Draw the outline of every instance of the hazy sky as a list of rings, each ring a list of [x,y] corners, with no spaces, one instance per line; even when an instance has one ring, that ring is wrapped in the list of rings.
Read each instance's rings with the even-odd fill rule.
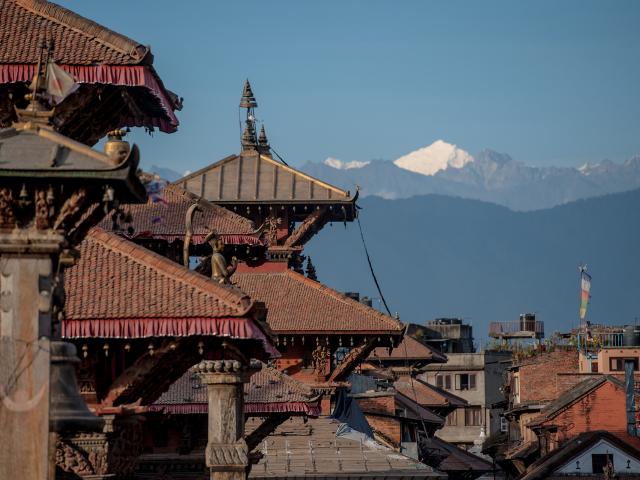
[[[153,48],[156,68],[167,87],[185,98],[179,133],[148,138],[141,130],[132,137],[142,148],[144,165],[156,164],[180,171],[199,168],[239,150],[238,103],[245,77],[251,80],[259,105],[257,118],[264,121],[272,146],[290,163],[296,165],[333,156],[345,160],[392,159],[441,138],[473,153],[488,147],[534,165],[575,165],[605,158],[620,161],[640,152],[640,1],[455,1],[203,1],[131,1],[57,0],[62,5]]]

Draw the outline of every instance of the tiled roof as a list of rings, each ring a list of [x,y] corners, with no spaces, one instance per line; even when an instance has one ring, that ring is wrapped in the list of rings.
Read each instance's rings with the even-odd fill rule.
[[[80,246],[81,257],[77,264],[65,271],[66,319],[80,319],[156,318],[221,317],[245,316],[252,306],[252,302],[248,296],[237,289],[218,284],[165,258],[112,233],[97,228],[92,230]]]
[[[123,35],[119,34],[53,3],[42,0],[0,0],[0,63],[36,64],[40,55],[40,40],[52,40],[54,45],[53,62],[72,65],[91,65],[95,64],[126,65],[140,64],[147,56],[149,49]]]
[[[397,479],[446,478],[446,475],[428,466],[385,447],[374,441],[361,441],[336,436],[337,429],[340,424],[336,421],[326,417],[310,419],[304,426],[301,419],[295,418],[282,425],[256,448],[263,454],[258,463],[252,467],[249,478],[253,479],[274,478],[374,478]]]
[[[540,424],[555,417],[559,413],[595,389],[607,382],[611,382],[620,388],[624,388],[624,383],[613,376],[604,375],[585,380],[566,391],[557,398],[548,404],[541,410],[540,415],[533,419],[528,425],[535,425]]]
[[[150,199],[148,203],[140,205],[136,204],[122,206],[124,210],[132,215],[132,224],[124,223],[120,226],[129,238],[144,237],[164,240],[171,242],[177,239],[183,239],[186,232],[186,218],[187,210],[196,202],[201,210],[194,213],[192,226],[193,232],[192,242],[197,245],[204,242],[206,235],[213,231],[224,238],[226,244],[260,244],[259,235],[251,221],[224,208],[213,204],[194,195],[174,185],[168,185],[159,198]],[[108,215],[101,223],[102,228],[109,230],[113,229],[113,222]],[[125,232],[131,226],[134,232]]]
[[[478,472],[488,472],[492,470],[492,464],[486,460],[437,437],[433,437],[426,440],[430,456],[435,454],[444,458],[439,464],[437,468],[445,472],[467,472],[471,471]]]
[[[245,412],[252,414],[279,412],[298,412],[316,416],[319,412],[318,399],[310,387],[272,368],[263,363],[262,369],[252,375],[249,383],[245,384]],[[201,385],[198,375],[188,371],[177,381],[154,403],[154,409],[161,409],[169,413],[206,413],[208,410],[206,386]]]
[[[384,347],[378,347],[374,349],[370,355],[370,360],[421,360],[429,360],[433,363],[444,363],[448,360],[446,356],[436,349],[424,344],[410,336],[405,334],[401,343],[389,353],[389,349]]]
[[[461,407],[467,405],[467,401],[440,388],[407,376],[408,377],[402,377],[394,383],[394,388],[406,396],[423,406],[430,407],[442,407],[446,406]]]
[[[254,300],[264,302],[268,310],[267,319],[274,332],[301,333],[325,333],[329,332],[346,333],[376,333],[399,334],[404,326],[396,319],[352,299],[332,289],[291,270],[282,272],[266,273],[236,273],[233,279],[241,289],[249,294]]]

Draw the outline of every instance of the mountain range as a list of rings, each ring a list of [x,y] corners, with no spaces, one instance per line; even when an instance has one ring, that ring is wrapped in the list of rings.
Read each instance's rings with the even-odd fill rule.
[[[403,156],[393,161],[383,160],[345,162],[331,157],[321,163],[308,162],[300,168],[303,172],[353,192],[358,185],[362,196],[378,196],[388,199],[398,199],[427,194],[439,194],[486,201],[502,205],[517,211],[524,211],[548,208],[576,200],[640,188],[640,155],[631,158],[622,163],[615,163],[609,160],[585,164],[580,167],[541,167],[529,166],[513,159],[509,155],[485,149],[474,156],[454,145],[438,140],[432,144]]]
[[[579,296],[578,264],[585,262],[592,277],[592,297],[586,318],[595,323],[617,324],[634,323],[640,312],[640,189],[570,203],[545,210],[516,212],[505,207],[480,201],[437,195],[415,196],[411,198],[392,200],[371,196],[360,200],[360,219],[374,269],[392,313],[398,312],[403,321],[417,323],[439,317],[463,317],[473,324],[476,338],[484,338],[490,321],[517,320],[519,313],[537,312],[538,318],[546,323],[547,336],[556,330],[567,331],[577,324]],[[358,291],[367,296],[378,297],[368,266],[357,224],[336,224],[326,226],[304,249],[312,259],[320,281],[341,291]],[[380,301],[373,304],[382,310]]]

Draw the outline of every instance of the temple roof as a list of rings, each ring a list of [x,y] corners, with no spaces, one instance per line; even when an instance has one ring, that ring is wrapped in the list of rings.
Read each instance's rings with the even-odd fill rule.
[[[182,101],[178,96],[166,89],[153,67],[153,57],[149,48],[60,6],[43,0],[0,0],[0,127],[10,125],[15,118],[13,109],[14,103],[19,104],[36,72],[37,65],[41,55],[43,42],[50,41],[53,48],[50,59],[74,78],[80,87],[57,105],[54,120],[57,130],[67,136],[89,144],[94,144],[110,130],[127,126],[157,128],[168,133],[176,131],[179,123],[173,111],[181,109]]]
[[[412,400],[425,407],[461,407],[467,405],[467,401],[442,389],[419,380],[415,378],[407,377],[402,377],[393,383],[395,389]]]
[[[249,414],[280,413],[300,413],[314,416],[319,414],[319,400],[310,387],[272,368],[263,363],[262,369],[252,375],[249,383],[245,384],[245,413]],[[207,413],[208,409],[207,387],[202,385],[198,376],[191,372],[187,372],[177,381],[153,404],[152,409],[174,414]]]
[[[257,448],[263,455],[251,471],[248,477],[252,479],[275,478],[337,478],[398,479],[447,478],[445,474],[417,461],[396,452],[373,440],[363,441],[335,435],[341,423],[326,417],[319,417],[304,423],[298,417],[286,422],[264,440]]]
[[[342,204],[350,207],[354,202],[349,193],[275,160],[269,156],[252,151],[237,155],[233,155],[182,178],[174,182],[193,193],[216,203],[244,204],[249,203],[261,203],[294,204],[298,203],[319,204]],[[355,213],[347,209],[348,218]],[[334,212],[341,215],[343,212]]]
[[[0,46],[0,63],[37,63],[40,53],[39,39],[53,41],[55,46],[53,61],[65,64],[80,64],[91,65],[97,63],[103,63],[116,65],[137,64],[147,60],[150,49],[125,36],[115,32],[56,4],[41,0],[0,0]]]
[[[379,360],[409,360],[413,361],[418,360],[428,360],[432,363],[447,363],[447,357],[436,349],[422,343],[409,335],[405,335],[399,345],[389,352],[389,348],[379,347],[375,348],[371,353],[369,357],[370,361]]]
[[[25,114],[24,121],[8,128],[0,129],[0,177],[10,177],[14,182],[27,181],[31,183],[36,177],[47,183],[55,178],[67,180],[69,188],[75,181],[79,186],[90,187],[87,183],[91,179],[107,181],[118,190],[118,200],[123,201],[139,202],[146,198],[146,191],[135,174],[139,160],[139,149],[134,144],[126,159],[115,166],[107,155],[62,135],[51,128],[42,117],[39,121],[34,114]],[[102,197],[102,191],[97,194]]]
[[[257,301],[264,302],[268,310],[267,319],[273,331],[277,333],[309,333],[324,334],[328,333],[379,334],[400,334],[404,327],[400,321],[352,299],[316,281],[307,278],[291,270],[281,272],[265,273],[236,273],[232,279],[239,287]]]
[[[194,213],[192,225],[193,235],[191,242],[195,244],[203,244],[208,233],[213,232],[222,237],[226,244],[241,245],[245,244],[254,245],[261,244],[260,234],[256,229],[251,221],[224,208],[213,204],[196,196],[174,185],[168,185],[160,195],[152,198],[145,204],[124,205],[123,209],[132,215],[132,222],[120,225],[126,230],[119,232],[130,238],[148,238],[159,239],[171,242],[177,239],[184,239],[186,231],[185,221],[188,209],[194,204],[198,204],[199,211]],[[105,218],[100,226],[107,230],[113,230],[113,221],[109,218]],[[127,232],[128,227],[133,228],[133,232]]]
[[[115,234],[94,228],[80,246],[80,261],[65,271],[66,317],[62,324],[62,335],[68,337],[135,338],[157,336],[209,335],[261,340],[270,353],[278,355],[258,323],[252,319],[253,302],[247,295],[236,288],[222,285]]]

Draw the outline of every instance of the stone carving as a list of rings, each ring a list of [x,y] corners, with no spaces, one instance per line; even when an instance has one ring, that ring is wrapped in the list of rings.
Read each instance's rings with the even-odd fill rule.
[[[248,446],[242,438],[239,443],[231,444],[218,444],[208,443],[206,449],[206,457],[207,465],[214,466],[244,466],[248,465]]]
[[[108,421],[104,432],[96,433],[80,433],[68,438],[59,439],[56,443],[56,465],[65,472],[83,476],[114,474],[117,478],[133,476],[135,472],[137,459],[142,452],[142,431],[140,423],[134,419],[128,419],[122,422],[117,421]]]

